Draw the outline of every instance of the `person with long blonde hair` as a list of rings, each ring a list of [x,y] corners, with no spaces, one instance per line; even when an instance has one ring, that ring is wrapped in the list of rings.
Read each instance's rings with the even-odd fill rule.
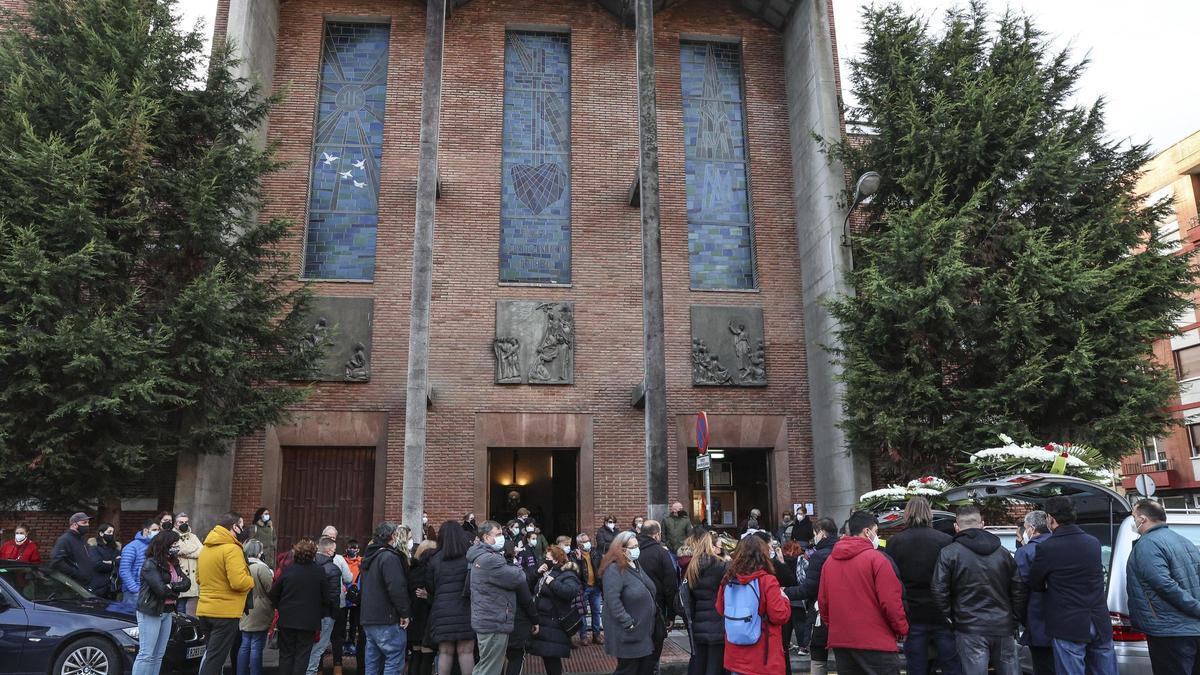
[[[724,651],[724,632],[723,619],[717,611],[716,602],[728,563],[708,528],[704,526],[698,526],[685,545],[692,549],[693,555],[686,571],[680,595],[692,645],[692,653],[688,669],[689,675],[717,675],[723,671]]]

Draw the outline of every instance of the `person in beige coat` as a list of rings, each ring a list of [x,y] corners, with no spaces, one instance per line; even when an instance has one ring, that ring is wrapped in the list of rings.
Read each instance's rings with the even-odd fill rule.
[[[196,572],[198,559],[203,546],[201,540],[191,529],[188,513],[181,512],[175,518],[175,528],[180,536],[179,542],[180,550],[178,558],[179,566],[186,577],[190,580],[191,584],[187,591],[180,594],[178,601],[178,611],[185,614],[194,614],[200,590]]]
[[[242,638],[236,661],[236,672],[243,675],[262,675],[262,655],[266,644],[267,634],[273,619],[274,609],[268,594],[273,582],[273,572],[261,559],[265,549],[259,540],[251,539],[244,544],[243,549],[248,559],[250,575],[254,580],[252,608],[241,618],[239,625]]]

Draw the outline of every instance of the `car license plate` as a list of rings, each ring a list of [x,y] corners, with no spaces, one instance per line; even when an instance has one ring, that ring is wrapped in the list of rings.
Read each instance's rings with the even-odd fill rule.
[[[188,659],[194,659],[201,658],[203,655],[205,647],[203,646],[196,646],[187,648],[186,657]]]

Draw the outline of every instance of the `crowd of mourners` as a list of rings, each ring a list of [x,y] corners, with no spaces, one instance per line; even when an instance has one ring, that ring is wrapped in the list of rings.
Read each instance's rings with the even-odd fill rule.
[[[261,675],[264,648],[278,648],[280,675],[316,675],[328,648],[336,675],[341,675],[343,655],[354,655],[368,675],[520,675],[527,656],[539,656],[548,675],[560,675],[573,649],[595,642],[616,660],[615,674],[655,674],[668,632],[679,618],[692,648],[688,675],[791,675],[789,650],[809,654],[811,673],[822,675],[834,660],[838,673],[899,673],[902,655],[908,673],[1016,675],[1020,670],[1019,647],[1028,646],[1035,674],[1117,673],[1100,541],[1079,527],[1070,497],[1056,497],[1024,516],[1015,556],[986,528],[978,506],[958,509],[954,536],[935,530],[929,502],[917,496],[905,506],[905,528],[881,546],[876,514],[855,511],[840,529],[831,518],[788,513],[774,532],[762,526],[757,508],[740,525],[738,539],[693,522],[678,502],[662,523],[639,516],[625,529],[610,515],[596,532],[547,539],[526,508],[506,523],[476,522],[473,513],[435,528],[424,517],[419,533],[392,522],[379,523],[365,549],[351,538],[341,549],[334,525],[278,553],[270,512],[261,508],[248,525],[238,513],[225,513],[201,541],[184,513],[164,513],[146,522],[133,541],[120,547],[109,523],[91,533],[88,514],[76,513],[52,550],[49,565],[95,594],[135,605],[140,641],[132,675],[158,675],[176,611],[199,616],[208,637],[199,675],[219,675],[230,658],[238,675]],[[1133,629],[1145,632],[1155,673],[1200,673],[1200,550],[1166,525],[1166,513],[1158,503],[1144,499],[1133,508],[1133,525],[1140,537],[1129,558],[1127,581]],[[26,525],[0,547],[0,559],[43,563]]]

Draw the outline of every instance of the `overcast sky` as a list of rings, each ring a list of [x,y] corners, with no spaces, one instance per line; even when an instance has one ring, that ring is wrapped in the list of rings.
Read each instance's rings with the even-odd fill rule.
[[[1200,85],[1195,80],[1195,33],[1200,24],[1200,0],[1146,0],[1134,3],[1124,0],[990,0],[997,11],[1007,6],[1032,13],[1041,27],[1063,44],[1071,43],[1079,56],[1089,54],[1092,62],[1081,83],[1078,100],[1089,103],[1102,94],[1108,99],[1107,124],[1114,137],[1151,142],[1155,150],[1162,150],[1200,128]],[[833,0],[840,55],[843,61],[843,89],[849,99],[848,65],[844,62],[855,55],[863,42],[859,13],[863,0]],[[211,33],[216,0],[179,0],[180,8],[189,24],[200,18]],[[939,23],[941,10],[959,3],[948,0],[900,0],[906,8],[934,17]]]

